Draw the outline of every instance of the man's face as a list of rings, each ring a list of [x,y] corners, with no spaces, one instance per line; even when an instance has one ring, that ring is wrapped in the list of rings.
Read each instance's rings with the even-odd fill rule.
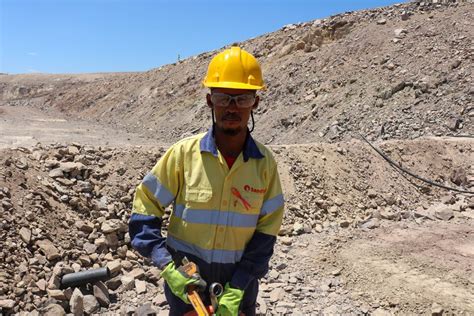
[[[255,96],[255,91],[251,90],[220,88],[213,88],[211,94],[207,94],[207,102],[208,106],[214,109],[217,130],[227,135],[234,136],[246,130],[250,115],[252,110],[257,108],[259,100],[259,96]],[[250,107],[239,107],[236,100],[231,100],[228,106],[222,106],[212,101],[226,99],[226,95],[236,96],[239,95],[246,95],[241,98],[241,104],[245,104],[246,99],[251,100]],[[254,95],[256,99],[252,99]]]

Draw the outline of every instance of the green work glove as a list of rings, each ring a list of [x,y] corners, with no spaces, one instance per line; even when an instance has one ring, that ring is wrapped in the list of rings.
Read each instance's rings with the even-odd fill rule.
[[[227,282],[223,293],[218,299],[218,307],[216,313],[217,316],[238,316],[240,304],[244,295],[244,291],[236,288],[232,288]]]
[[[194,285],[199,289],[197,290],[202,290],[206,288],[206,282],[200,278],[199,274],[195,274],[190,277],[184,272],[183,267],[176,268],[174,262],[170,262],[160,274],[167,283],[169,287],[173,294],[183,300],[186,304],[190,304],[186,293],[188,286]]]

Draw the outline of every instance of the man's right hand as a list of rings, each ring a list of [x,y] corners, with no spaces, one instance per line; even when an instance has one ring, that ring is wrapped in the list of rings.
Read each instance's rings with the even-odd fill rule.
[[[204,290],[206,287],[206,283],[197,273],[192,276],[188,276],[182,267],[176,268],[173,261],[168,264],[160,274],[167,283],[169,287],[173,294],[183,300],[186,304],[190,304],[190,303],[187,297],[187,290],[188,286],[192,285],[196,286],[200,290]]]

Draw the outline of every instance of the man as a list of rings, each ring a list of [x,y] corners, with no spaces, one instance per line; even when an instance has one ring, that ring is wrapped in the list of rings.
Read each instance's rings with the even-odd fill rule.
[[[247,124],[259,102],[256,91],[264,87],[260,66],[254,56],[238,47],[232,47],[214,56],[209,65],[207,75],[202,84],[211,89],[206,101],[212,111],[213,125],[208,132],[184,139],[171,146],[137,188],[133,205],[133,211],[129,225],[132,246],[144,256],[151,258],[153,263],[163,270],[161,274],[165,281],[165,294],[170,306],[170,315],[181,315],[193,310],[186,295],[186,286],[193,284],[206,289],[203,293],[208,294],[208,286],[214,282],[219,282],[226,288],[219,300],[217,315],[237,315],[240,311],[247,316],[255,314],[259,280],[268,272],[268,265],[282,220],[284,202],[276,163],[269,150],[251,137]],[[184,257],[198,266],[201,278],[187,277],[180,267]],[[161,235],[163,210],[173,202],[173,208],[169,221],[167,237]],[[208,295],[203,295],[206,305],[210,304]]]

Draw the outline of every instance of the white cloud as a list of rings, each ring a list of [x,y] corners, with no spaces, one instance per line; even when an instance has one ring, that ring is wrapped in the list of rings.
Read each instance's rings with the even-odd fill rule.
[[[28,54],[28,55],[32,56],[36,56],[39,54],[36,52],[30,52],[26,54]]]
[[[30,73],[39,73],[40,71],[33,69],[28,69],[27,72]]]

